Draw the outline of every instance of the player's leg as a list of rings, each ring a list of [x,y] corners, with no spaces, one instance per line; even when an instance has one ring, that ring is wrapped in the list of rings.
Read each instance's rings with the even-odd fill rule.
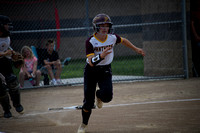
[[[95,94],[97,82],[94,69],[88,65],[87,64],[84,74],[84,94],[83,109],[82,108],[83,116],[84,116],[84,114],[88,114],[89,115],[85,115],[86,117],[82,117],[86,119],[83,119],[83,123],[87,125],[88,123],[89,117],[92,111],[90,110],[93,108],[95,100]]]
[[[8,89],[9,87],[9,92],[11,99],[13,103],[13,105],[18,113],[23,113],[24,109],[22,105],[21,106],[20,95],[20,86],[16,76],[12,74],[5,76],[6,81],[7,85]]]
[[[0,74],[0,103],[4,111],[4,116],[5,118],[9,118],[13,116],[12,115],[10,111],[10,107],[11,108],[9,101],[9,98],[7,94],[7,88],[5,84],[6,83],[4,83],[2,78],[4,78],[3,75]]]
[[[95,72],[93,68],[91,68],[88,64],[85,69],[84,76],[84,98],[82,110],[82,123],[79,128],[78,131],[78,133],[84,133],[86,129],[86,127],[88,124],[89,119],[92,112],[92,109],[94,105],[95,98],[96,84],[97,82],[95,76]]]
[[[5,118],[9,118],[12,117],[12,113],[10,111],[11,107],[9,102],[9,98],[7,94],[8,93],[2,93],[0,89],[0,103],[4,111],[4,116]]]
[[[96,91],[96,94],[97,98],[102,99],[100,100],[106,103],[111,101],[113,97],[113,90],[112,81],[111,77],[106,77],[105,80],[99,82],[99,87],[100,89]]]
[[[5,65],[0,65],[0,73],[2,73],[2,74],[5,78],[6,84],[6,88],[8,88],[10,96],[11,96],[11,100],[16,100],[13,103],[14,106],[18,113],[19,112],[23,112],[23,108],[20,103],[20,94],[19,92],[20,86],[16,76],[14,75],[13,74],[12,65],[12,61],[9,59],[5,57],[0,59],[0,61]],[[6,102],[9,101],[8,97],[6,101]],[[12,92],[9,91],[13,90],[12,91]],[[10,104],[9,105],[10,107]]]
[[[113,97],[113,92],[112,77],[111,67],[109,66],[108,66],[103,69],[105,70],[102,70],[100,74],[101,74],[100,77],[99,82],[98,80],[98,85],[100,89],[96,91],[97,101],[97,107],[100,108],[101,108],[103,104],[102,102],[106,103],[111,101]]]

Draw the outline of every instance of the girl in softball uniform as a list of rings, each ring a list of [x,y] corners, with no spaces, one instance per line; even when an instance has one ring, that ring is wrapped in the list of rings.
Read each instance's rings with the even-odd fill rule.
[[[93,18],[93,28],[95,33],[90,37],[86,40],[86,56],[87,58],[86,63],[87,61],[84,71],[84,97],[82,111],[82,122],[78,129],[78,133],[85,133],[91,113],[92,113],[92,108],[94,107],[95,97],[96,94],[96,105],[98,108],[102,108],[103,104],[103,103],[107,103],[111,101],[113,97],[112,75],[111,67],[111,63],[113,59],[114,55],[113,47],[117,44],[120,43],[126,46],[136,52],[144,56],[145,54],[143,50],[135,46],[129,41],[128,40],[117,35],[112,33],[112,24],[111,20],[109,16],[105,14],[99,14]],[[96,90],[96,87],[98,83],[99,89],[100,90]]]

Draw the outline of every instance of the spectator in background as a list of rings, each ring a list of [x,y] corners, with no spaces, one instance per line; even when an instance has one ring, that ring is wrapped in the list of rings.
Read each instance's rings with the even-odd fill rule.
[[[24,80],[27,79],[31,80],[33,85],[35,86],[39,86],[39,85],[41,74],[40,70],[37,70],[37,59],[33,54],[32,50],[27,46],[25,46],[21,49],[21,53],[24,57],[24,67],[21,68],[19,75],[19,80],[21,87],[24,87]]]
[[[62,84],[62,82],[60,78],[61,73],[62,69],[61,61],[60,61],[59,57],[58,52],[54,50],[54,41],[52,40],[48,40],[46,44],[46,51],[43,56],[44,56],[43,66],[41,70],[41,71],[45,73],[45,71],[48,71],[48,74],[51,80],[51,82],[50,80],[51,85],[58,85]]]

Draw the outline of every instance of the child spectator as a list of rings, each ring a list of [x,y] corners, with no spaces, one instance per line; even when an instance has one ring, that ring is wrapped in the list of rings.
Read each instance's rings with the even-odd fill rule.
[[[24,87],[24,80],[27,79],[31,80],[33,85],[36,86],[38,86],[39,85],[41,73],[40,70],[37,70],[37,59],[33,54],[32,50],[27,46],[25,46],[21,49],[21,53],[24,57],[24,67],[21,68],[19,75],[19,80],[21,87]],[[34,81],[36,82],[33,82]]]

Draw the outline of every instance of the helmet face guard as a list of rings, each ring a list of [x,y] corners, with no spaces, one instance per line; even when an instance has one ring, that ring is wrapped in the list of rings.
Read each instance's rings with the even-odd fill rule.
[[[112,27],[113,23],[111,21],[110,17],[108,15],[104,14],[98,14],[98,15],[94,17],[92,24],[93,24],[93,28],[95,32],[99,32],[100,26],[102,24],[109,24],[109,29],[108,33],[111,34],[113,33],[113,28]]]
[[[2,37],[6,37],[10,36],[10,30],[14,29],[13,28],[10,18],[6,16],[0,15],[0,32],[4,33],[0,36]],[[8,25],[8,31],[5,27],[5,25]]]

